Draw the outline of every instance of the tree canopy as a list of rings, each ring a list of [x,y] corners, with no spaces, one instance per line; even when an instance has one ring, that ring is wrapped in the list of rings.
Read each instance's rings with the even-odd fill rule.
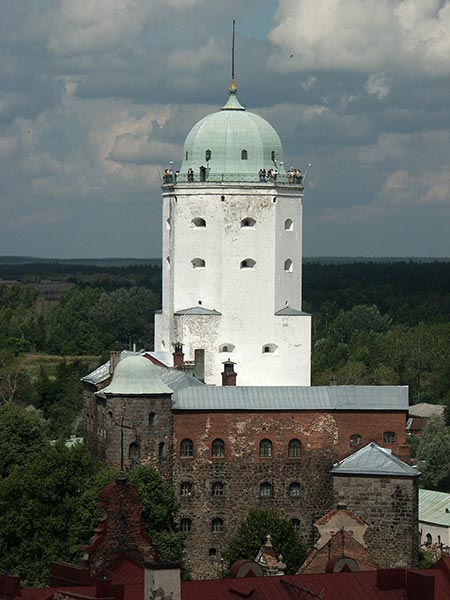
[[[287,566],[286,574],[294,574],[306,557],[306,549],[300,540],[291,522],[280,517],[275,510],[251,509],[246,518],[240,525],[235,535],[226,548],[222,551],[222,555],[229,567],[237,560],[242,559],[255,560],[260,549],[266,541],[267,535],[271,536],[273,548],[276,555],[282,555],[283,561]]]

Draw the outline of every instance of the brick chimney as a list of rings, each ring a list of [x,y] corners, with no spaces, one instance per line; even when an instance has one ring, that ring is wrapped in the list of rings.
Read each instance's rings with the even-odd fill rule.
[[[177,341],[174,345],[173,360],[173,367],[176,369],[180,368],[181,366],[184,362],[184,358],[183,347],[181,343]]]
[[[109,372],[112,376],[114,372],[116,367],[120,360],[121,352],[119,351],[111,351],[110,355],[110,359]]]
[[[144,561],[144,599],[161,598],[169,598],[172,600],[181,600],[181,586],[180,565],[176,563],[166,562],[150,562]]]
[[[235,363],[229,359],[223,363],[224,367],[222,374],[222,386],[236,386],[236,381],[237,375],[235,371],[234,372],[234,367]]]

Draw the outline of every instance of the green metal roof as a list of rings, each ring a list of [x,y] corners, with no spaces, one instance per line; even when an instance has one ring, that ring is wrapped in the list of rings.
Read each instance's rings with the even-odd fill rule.
[[[331,472],[332,474],[353,475],[372,475],[402,477],[416,477],[421,474],[418,470],[408,465],[393,455],[390,450],[381,447],[372,441],[371,443],[341,461],[334,466]]]
[[[419,521],[450,527],[450,494],[446,493],[429,490],[419,489]]]
[[[258,174],[260,169],[277,169],[279,173],[284,173],[282,145],[279,137],[275,130],[267,121],[255,114],[247,111],[238,101],[234,84],[232,83],[228,100],[221,110],[206,116],[192,128],[185,141],[181,174],[186,174],[190,167],[197,173],[200,166],[205,166],[207,170],[207,180],[209,174]],[[246,151],[247,159],[242,159],[242,151]],[[206,160],[206,151],[210,151],[210,159]],[[275,163],[272,159],[273,152],[275,157]]]
[[[172,394],[172,390],[163,382],[160,376],[160,369],[150,361],[142,356],[130,356],[121,360],[116,366],[111,383],[107,387],[96,393],[103,395],[141,395],[164,394]]]
[[[257,411],[272,410],[322,410],[331,411],[335,410],[368,411],[387,410],[408,411],[408,386],[402,386],[221,386],[202,386],[200,387],[180,389],[174,396],[174,409],[185,410],[219,411],[234,410],[253,410]]]

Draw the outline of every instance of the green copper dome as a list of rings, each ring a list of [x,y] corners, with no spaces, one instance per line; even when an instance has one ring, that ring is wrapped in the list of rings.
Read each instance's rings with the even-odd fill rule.
[[[117,365],[114,372],[111,383],[100,392],[101,394],[122,395],[127,396],[160,394],[173,394],[172,390],[161,380],[159,373],[159,368],[150,361],[142,356],[128,356],[120,361]]]
[[[206,168],[206,180],[211,179],[218,180],[223,175],[227,176],[251,174],[257,177],[259,169],[276,169],[280,173],[285,173],[281,141],[275,130],[267,121],[255,114],[247,111],[239,102],[236,93],[236,87],[233,80],[229,88],[230,92],[228,101],[221,110],[205,117],[194,126],[187,137],[184,146],[183,161],[180,172],[184,176],[191,167],[194,171],[197,181],[200,165]]]

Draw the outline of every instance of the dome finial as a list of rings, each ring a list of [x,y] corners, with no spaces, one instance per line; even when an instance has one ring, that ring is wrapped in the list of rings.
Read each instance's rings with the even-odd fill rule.
[[[229,91],[231,94],[235,94],[237,90],[237,87],[235,81],[235,21],[233,18],[232,39],[232,44],[231,77],[231,82],[229,86]]]

